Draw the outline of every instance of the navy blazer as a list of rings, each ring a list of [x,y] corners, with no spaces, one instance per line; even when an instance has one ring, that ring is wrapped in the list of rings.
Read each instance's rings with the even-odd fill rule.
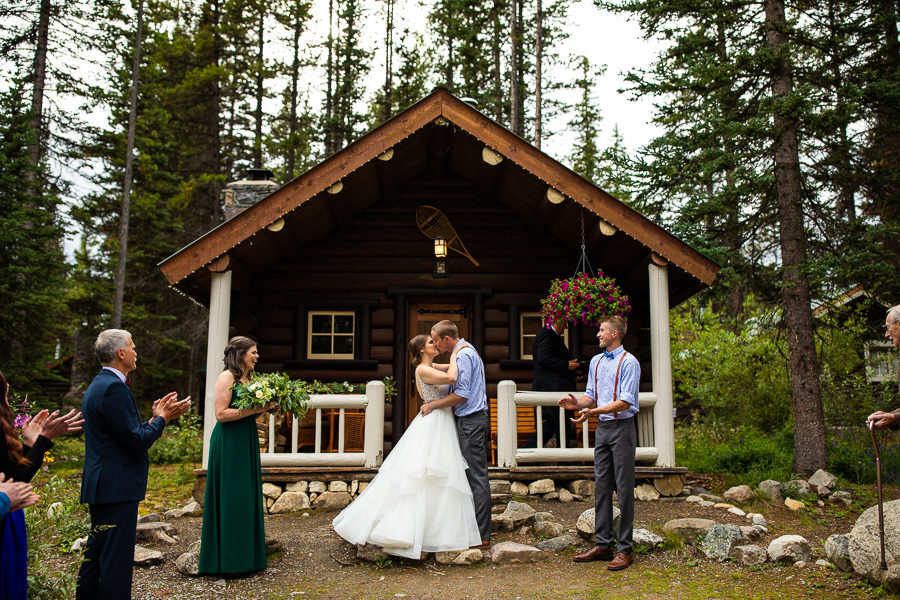
[[[131,390],[111,370],[103,369],[93,380],[83,397],[82,410],[84,419],[85,457],[81,493],[81,503],[95,504],[144,500],[149,468],[148,449],[161,435],[165,426],[165,419],[157,418],[150,422],[142,422]]]
[[[575,390],[575,371],[567,369],[571,355],[562,338],[554,329],[544,326],[536,335],[532,346],[533,366],[533,379],[532,390],[537,391],[570,391]]]

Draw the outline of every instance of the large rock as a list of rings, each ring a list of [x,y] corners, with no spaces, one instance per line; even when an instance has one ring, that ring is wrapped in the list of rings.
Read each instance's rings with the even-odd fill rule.
[[[482,551],[478,549],[455,550],[454,551],[438,552],[435,553],[435,561],[440,564],[453,565],[468,565],[475,564],[484,560],[484,555]]]
[[[544,559],[544,553],[536,547],[508,541],[493,545],[491,551],[491,555],[493,564],[533,563]]]
[[[723,498],[731,502],[743,503],[746,502],[752,498],[754,494],[752,489],[746,485],[739,485],[729,489],[723,494]]]
[[[514,496],[524,496],[528,495],[529,487],[519,481],[515,481],[511,483],[510,489],[510,493]]]
[[[725,560],[729,558],[732,548],[744,539],[739,526],[731,525],[716,524],[710,528],[703,540],[701,545],[701,549],[708,558],[720,560]]]
[[[812,556],[811,547],[808,541],[800,535],[785,535],[777,538],[770,543],[767,550],[769,558],[774,562],[780,562],[793,564],[799,561],[809,562]]]
[[[349,492],[349,487],[347,483],[340,480],[337,480],[329,482],[328,487],[328,491],[333,492]]]
[[[654,486],[649,484],[642,484],[634,488],[634,497],[640,501],[654,501],[659,499],[660,495]]]
[[[269,510],[270,514],[276,514],[294,512],[310,508],[310,503],[308,495],[302,492],[284,492],[275,502]]]
[[[706,492],[702,492],[697,494],[704,500],[715,503],[719,503],[723,501],[722,497]]]
[[[492,494],[510,494],[511,490],[511,482],[507,480],[490,480],[490,490]]]
[[[545,552],[560,552],[573,546],[580,541],[574,536],[568,533],[547,540],[541,541],[535,544],[537,548]]]
[[[266,536],[265,539],[266,552],[267,556],[274,554],[283,550],[283,544],[277,538]]]
[[[881,580],[881,584],[883,588],[895,594],[900,593],[900,565],[892,565],[884,572]]]
[[[515,527],[513,520],[504,514],[492,514],[491,517],[492,531],[496,532],[505,531],[512,531]]]
[[[175,568],[181,573],[188,576],[197,576],[199,573],[199,553],[195,552],[185,552],[175,559]]]
[[[653,484],[656,489],[662,496],[671,497],[677,496],[681,494],[684,488],[681,476],[677,474],[670,474],[654,479]]]
[[[805,506],[803,502],[792,498],[786,498],[784,501],[785,506],[790,510],[795,512],[799,510]]]
[[[324,492],[317,496],[312,505],[316,508],[323,508],[333,510],[343,509],[351,503],[352,498],[348,492]]]
[[[633,544],[636,546],[645,546],[650,548],[654,548],[663,542],[663,538],[660,536],[646,529],[639,528],[633,530]]]
[[[764,564],[767,559],[767,551],[761,547],[754,545],[737,545],[732,548],[729,558],[737,564],[745,566],[756,566]]]
[[[699,537],[705,537],[709,530],[716,524],[714,520],[699,518],[680,518],[673,519],[664,524],[664,530],[680,534],[686,543],[692,543]]]
[[[270,498],[276,501],[282,493],[282,488],[278,485],[270,483],[262,483],[262,493],[265,498]]]
[[[592,541],[595,539],[595,511],[593,507],[582,512],[579,516],[576,522],[576,528],[579,535],[585,539]],[[621,514],[620,510],[617,506],[613,506],[613,531],[618,532],[619,523]]]
[[[880,549],[877,505],[869,508],[860,515],[849,535],[849,555],[855,572],[875,584],[881,584],[884,573],[880,568]],[[896,566],[900,566],[900,499],[883,503],[885,544],[885,560],[889,569]]]
[[[838,481],[837,477],[819,468],[809,479],[808,482],[810,485],[814,485],[820,488],[824,487],[825,488],[834,489],[837,485]]]
[[[834,492],[829,496],[829,500],[833,502],[841,502],[844,504],[849,506],[852,502],[852,496],[850,492],[843,490]]]
[[[528,487],[528,495],[541,495],[553,492],[555,491],[555,482],[551,479],[543,479],[532,482]]]
[[[573,494],[583,496],[589,496],[593,495],[595,488],[595,484],[593,480],[582,479],[584,480],[575,480],[569,483],[569,489]]]
[[[807,481],[800,479],[796,479],[788,481],[784,484],[783,493],[787,495],[795,495],[804,496],[810,493],[810,488]]]
[[[308,493],[312,494],[313,493],[319,494],[327,491],[327,487],[325,483],[320,481],[311,481],[308,485]]]
[[[558,492],[559,496],[558,497],[559,501],[563,503],[570,503],[574,500],[574,496],[569,490],[564,488],[560,488]]]
[[[765,480],[760,483],[758,487],[761,493],[775,500],[779,500],[783,498],[783,486],[780,482],[773,480]]]
[[[850,539],[848,535],[842,534],[832,534],[826,540],[824,546],[825,555],[828,560],[838,568],[847,572],[853,571],[853,565],[850,559],[849,546]]]
[[[502,515],[513,521],[515,527],[526,525],[533,523],[534,521],[535,510],[528,504],[514,501],[510,501]]]
[[[137,544],[134,549],[134,565],[143,567],[157,565],[163,563],[163,556],[162,552],[145,548]]]
[[[182,516],[200,516],[203,512],[203,508],[197,501],[193,500],[188,503],[188,504],[181,508]]]
[[[163,522],[152,522],[148,523],[138,523],[136,526],[136,542],[140,544],[164,543],[172,545],[176,543],[175,539],[168,534],[175,534],[175,528],[171,523]]]
[[[536,521],[533,528],[535,535],[542,536],[557,537],[563,535],[568,530],[565,526],[559,523],[550,521]]]

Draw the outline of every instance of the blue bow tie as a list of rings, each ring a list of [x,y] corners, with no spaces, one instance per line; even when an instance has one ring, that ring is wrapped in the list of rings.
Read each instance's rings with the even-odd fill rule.
[[[613,352],[609,352],[604,350],[603,353],[604,358],[612,359],[614,358],[614,354]]]

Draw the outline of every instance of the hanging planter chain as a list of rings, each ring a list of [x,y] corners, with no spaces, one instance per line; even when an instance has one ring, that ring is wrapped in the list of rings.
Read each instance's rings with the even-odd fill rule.
[[[577,276],[579,272],[591,274],[591,277],[595,277],[595,273],[589,261],[586,251],[586,246],[584,222],[584,216],[582,212],[581,217],[581,256],[576,266],[575,273],[573,274],[573,278]]]

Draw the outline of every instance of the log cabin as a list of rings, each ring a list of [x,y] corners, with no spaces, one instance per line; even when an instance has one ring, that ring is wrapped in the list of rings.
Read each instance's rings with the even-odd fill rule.
[[[642,444],[653,450],[639,457],[648,473],[675,469],[668,310],[713,282],[720,266],[648,219],[445,90],[439,89],[282,187],[264,180],[239,182],[259,199],[241,210],[231,188],[224,195],[231,218],[159,264],[171,287],[210,308],[204,429],[207,442],[214,422],[211,396],[215,377],[222,370],[221,353],[230,335],[248,335],[259,341],[259,371],[282,371],[305,380],[366,382],[393,376],[398,393],[384,408],[378,455],[386,455],[419,410],[410,372],[407,341],[442,319],[452,319],[485,360],[488,396],[529,390],[532,374],[530,343],[541,324],[539,303],[553,279],[572,276],[583,253],[593,267],[613,276],[633,304],[624,345],[642,361]],[[586,360],[598,351],[592,327],[569,327],[567,342],[574,357]],[[323,451],[325,436],[332,451],[346,452],[343,407],[336,446],[334,421],[324,424],[318,413],[315,452]],[[498,437],[514,441],[489,448],[496,469],[515,467],[515,441],[522,430]],[[286,462],[273,459],[263,462],[265,468],[304,464],[326,470],[340,461]],[[296,428],[286,452],[303,452]],[[447,257],[435,257],[438,244],[450,249]],[[381,460],[364,462],[371,471]],[[645,393],[653,401],[643,410]]]

